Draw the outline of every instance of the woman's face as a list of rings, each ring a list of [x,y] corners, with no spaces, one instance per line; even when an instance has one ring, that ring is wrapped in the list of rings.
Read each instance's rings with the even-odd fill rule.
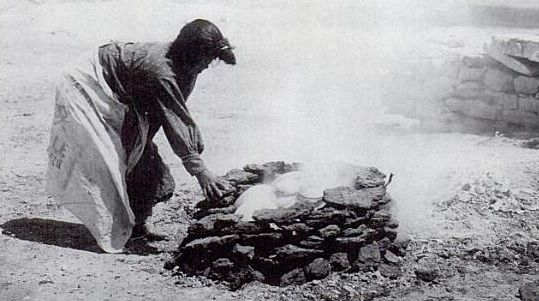
[[[213,60],[213,58],[203,58],[193,67],[195,72],[198,73],[200,73],[206,69],[207,69],[210,64]]]

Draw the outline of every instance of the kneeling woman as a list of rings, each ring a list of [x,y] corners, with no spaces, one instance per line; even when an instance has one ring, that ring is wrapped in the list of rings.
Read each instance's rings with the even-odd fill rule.
[[[218,180],[206,167],[200,156],[203,150],[201,135],[186,106],[186,101],[193,89],[198,75],[216,58],[234,66],[236,62],[230,45],[215,25],[208,21],[199,19],[185,25],[172,43],[110,43],[100,47],[87,72],[80,70],[65,75],[57,90],[55,115],[49,150],[49,190],[56,198],[85,223],[104,251],[119,251],[129,237],[150,235],[144,225],[155,203],[171,198],[174,188],[174,182],[168,168],[162,161],[152,140],[161,126],[172,148],[190,174],[196,177],[206,197],[211,199],[220,197],[223,190],[228,189],[227,184]],[[67,127],[69,118],[80,119],[75,112],[80,109],[87,115],[95,114],[108,135],[99,134],[86,136],[109,141],[108,145],[121,149],[117,155],[120,173],[118,178],[113,170],[110,177],[117,187],[118,199],[128,199],[129,204],[123,213],[119,208],[123,207],[102,198],[107,195],[99,179],[90,179],[88,170],[97,169],[96,166],[87,165],[82,173],[86,178],[84,185],[68,185],[78,158],[65,158],[67,153],[80,155],[92,146],[96,149],[103,149],[108,143],[96,143],[69,138],[75,135],[61,135],[71,130]],[[93,187],[100,191],[100,197],[91,197],[90,203],[103,203],[90,208],[74,204],[69,189],[92,193]],[[103,161],[110,170],[110,158],[102,154]],[[124,183],[127,196],[122,196],[122,182]],[[105,211],[112,212],[111,217],[103,216]],[[92,118],[83,118],[85,122],[92,123]],[[131,232],[128,226],[117,226],[117,224],[134,226]],[[73,162],[62,166],[62,160]],[[93,211],[92,215],[85,211],[84,207]],[[93,125],[90,131],[97,131]],[[114,110],[121,106],[122,110]]]

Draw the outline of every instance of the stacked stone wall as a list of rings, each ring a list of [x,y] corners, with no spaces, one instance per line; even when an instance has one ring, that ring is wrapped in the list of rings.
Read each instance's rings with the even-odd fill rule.
[[[297,284],[326,277],[333,272],[371,271],[378,270],[384,277],[395,278],[401,273],[399,265],[405,252],[406,242],[396,241],[398,223],[392,216],[390,211],[391,199],[386,191],[385,176],[373,167],[358,167],[354,170],[355,180],[353,187],[345,186],[330,188],[325,191],[321,200],[299,200],[289,208],[257,210],[253,216],[254,221],[243,221],[241,216],[234,214],[234,202],[245,189],[281,174],[295,170],[298,165],[272,162],[261,165],[248,165],[242,170],[232,170],[223,177],[235,187],[220,203],[203,201],[198,204],[200,210],[195,214],[196,222],[189,227],[188,234],[179,249],[177,255],[166,267],[176,268],[190,275],[202,275],[213,279],[227,281],[232,288],[239,288],[246,282],[259,281],[282,286]]]
[[[484,47],[486,54],[474,56],[464,56],[459,60],[457,76],[451,93],[443,99],[444,105],[452,112],[474,118],[497,122],[506,125],[514,125],[532,128],[539,128],[539,42],[512,38],[493,38],[491,42]]]

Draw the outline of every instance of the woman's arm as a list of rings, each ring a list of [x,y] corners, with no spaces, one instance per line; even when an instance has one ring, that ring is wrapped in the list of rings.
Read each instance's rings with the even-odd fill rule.
[[[203,150],[203,144],[200,132],[190,115],[185,105],[185,101],[179,89],[173,79],[166,79],[160,79],[160,84],[158,99],[162,114],[162,125],[167,138],[176,155],[181,158],[184,166],[189,173],[196,177],[206,197],[210,199],[220,198],[222,195],[221,189],[225,190],[229,189],[228,184],[218,180],[206,167],[200,155]]]

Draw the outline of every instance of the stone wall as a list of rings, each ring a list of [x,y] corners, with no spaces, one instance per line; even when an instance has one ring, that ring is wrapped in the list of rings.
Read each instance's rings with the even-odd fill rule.
[[[539,41],[527,39],[508,37],[495,37],[484,48],[485,54],[474,56],[464,56],[459,59],[456,77],[452,91],[442,101],[451,112],[474,118],[495,122],[501,125],[513,125],[531,128],[539,128]]]

